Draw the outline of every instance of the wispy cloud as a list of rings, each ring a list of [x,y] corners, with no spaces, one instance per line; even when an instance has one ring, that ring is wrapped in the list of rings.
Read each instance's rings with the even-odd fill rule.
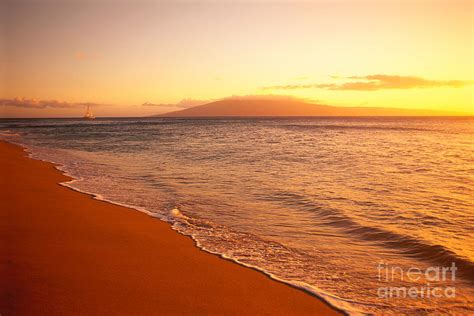
[[[0,99],[0,106],[8,106],[26,108],[34,108],[38,109],[51,108],[74,108],[83,107],[88,105],[95,106],[100,105],[93,103],[73,103],[64,101],[56,100],[40,100],[24,98],[14,98],[12,99]]]
[[[457,88],[472,84],[474,81],[456,80],[431,80],[414,76],[404,76],[392,75],[376,74],[374,75],[360,76],[340,77],[332,76],[333,79],[341,79],[346,80],[346,82],[338,83],[326,83],[300,84],[280,85],[263,87],[264,90],[284,90],[307,89],[343,90],[362,91],[372,91],[390,89],[406,89],[423,88],[446,87]]]

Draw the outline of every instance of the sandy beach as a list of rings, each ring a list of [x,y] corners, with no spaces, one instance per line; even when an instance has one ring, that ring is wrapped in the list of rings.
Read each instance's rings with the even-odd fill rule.
[[[0,141],[1,190],[0,209],[0,315],[105,314],[255,314],[281,315],[338,314],[335,310],[314,296],[271,279],[266,275],[198,249],[190,238],[177,233],[167,224],[137,211],[96,200],[90,196],[72,190],[58,184],[70,179],[54,168],[52,164],[28,158],[22,148]]]

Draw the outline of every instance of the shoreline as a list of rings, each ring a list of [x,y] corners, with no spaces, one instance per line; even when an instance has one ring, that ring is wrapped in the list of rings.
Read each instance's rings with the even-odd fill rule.
[[[1,306],[0,313],[19,314],[99,313],[114,311],[118,313],[203,314],[239,314],[252,312],[259,314],[336,314],[341,313],[320,298],[299,288],[274,279],[253,267],[247,267],[216,254],[212,254],[197,247],[194,240],[173,230],[169,224],[131,208],[95,198],[93,194],[84,193],[62,184],[73,179],[57,169],[55,164],[26,157],[27,151],[19,146],[0,140],[2,172],[2,217],[7,220],[0,227],[3,258],[7,258],[0,267]],[[35,210],[39,204],[41,209]]]

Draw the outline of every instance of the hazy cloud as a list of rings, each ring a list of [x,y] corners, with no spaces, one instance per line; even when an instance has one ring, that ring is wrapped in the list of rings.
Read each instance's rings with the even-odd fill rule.
[[[88,106],[86,105],[94,106],[99,105],[94,103],[74,103],[56,100],[40,100],[24,98],[16,98],[12,99],[0,99],[0,106],[9,106],[25,108],[34,108],[39,109],[48,108],[74,108]]]
[[[388,89],[405,89],[422,88],[445,87],[459,88],[460,87],[472,84],[472,81],[454,80],[431,80],[413,76],[403,76],[391,75],[378,74],[374,75],[343,77],[332,76],[333,79],[339,79],[350,80],[342,83],[327,83],[305,84],[284,85],[270,86],[264,87],[263,89],[283,90],[304,89],[310,89],[341,90],[364,91],[372,91]]]

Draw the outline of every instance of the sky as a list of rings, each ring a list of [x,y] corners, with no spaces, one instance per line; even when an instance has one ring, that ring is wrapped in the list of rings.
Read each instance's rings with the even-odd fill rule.
[[[317,103],[339,106],[362,106],[408,108],[457,111],[474,115],[474,66],[473,61],[474,1],[448,0],[332,0],[299,2],[295,1],[145,1],[3,0],[0,5],[0,116],[50,117],[83,115],[87,104],[91,105],[96,116],[138,116],[166,112],[232,96],[265,95],[289,95]]]

